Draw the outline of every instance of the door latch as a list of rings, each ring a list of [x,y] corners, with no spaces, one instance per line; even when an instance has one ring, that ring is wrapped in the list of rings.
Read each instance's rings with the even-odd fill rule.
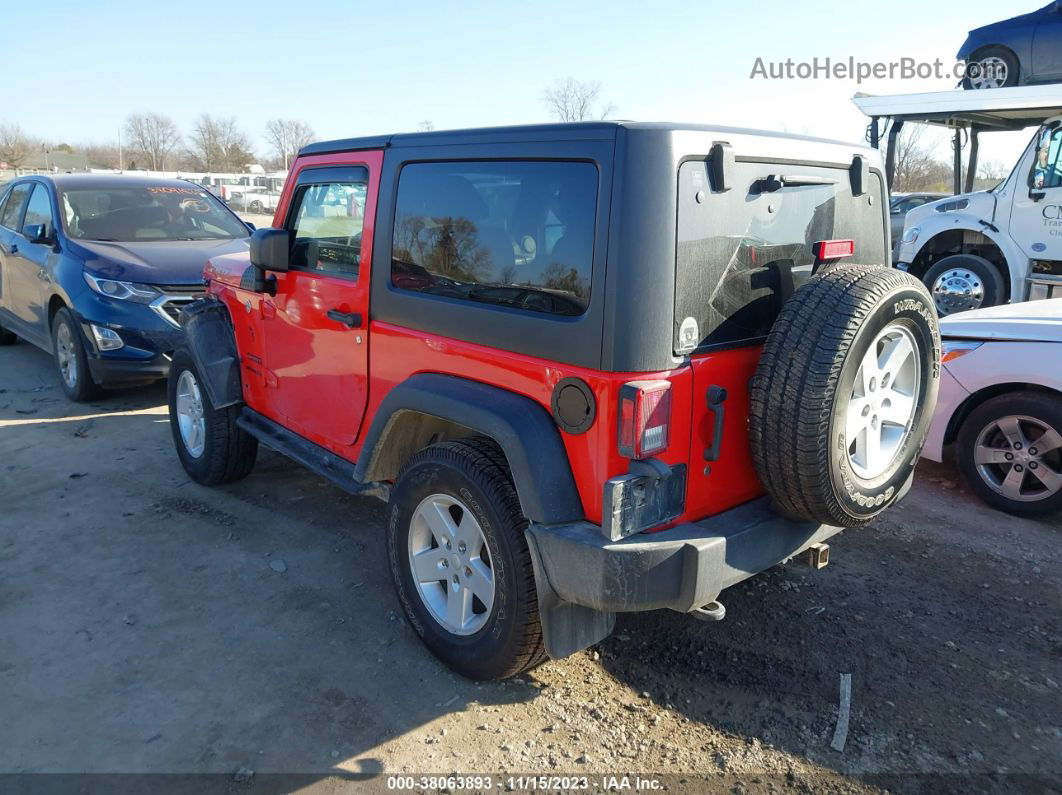
[[[704,459],[709,462],[718,460],[721,448],[724,427],[725,413],[724,403],[727,399],[727,390],[723,387],[715,385],[708,388],[707,397],[707,408],[714,414],[713,432],[711,444],[704,452]]]

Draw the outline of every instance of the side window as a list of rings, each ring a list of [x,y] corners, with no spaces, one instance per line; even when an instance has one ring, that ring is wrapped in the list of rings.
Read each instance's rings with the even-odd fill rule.
[[[291,267],[301,269],[353,276],[359,274],[362,235],[368,180],[368,170],[358,168],[354,178],[347,181],[301,185],[297,188],[289,223],[292,241]]]
[[[0,219],[0,225],[14,230],[18,229],[23,209],[26,204],[33,183],[21,183],[12,188]]]
[[[391,282],[397,288],[554,315],[576,316],[586,311],[590,296],[598,181],[597,167],[587,162],[482,162],[415,163],[406,165],[400,173],[393,234]]]
[[[42,184],[36,184],[26,210],[25,216],[22,226],[23,231],[29,225],[42,224],[46,226],[46,232],[50,235],[54,229],[54,222],[51,202],[48,190]]]
[[[1048,189],[1062,187],[1062,162],[1059,157],[1062,152],[1062,127],[1044,128],[1040,135],[1040,139],[1030,185],[1036,189]]]

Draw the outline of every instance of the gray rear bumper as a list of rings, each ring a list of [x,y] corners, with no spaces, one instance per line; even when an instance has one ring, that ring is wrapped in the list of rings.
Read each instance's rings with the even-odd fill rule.
[[[786,519],[773,512],[766,497],[697,523],[684,524],[662,532],[636,535],[619,541],[608,541],[596,525],[581,523],[549,526],[531,525],[526,533],[535,565],[548,652],[553,656],[564,656],[600,640],[611,631],[615,613],[667,608],[682,612],[689,612],[716,599],[721,591],[794,556],[839,532],[841,528]]]

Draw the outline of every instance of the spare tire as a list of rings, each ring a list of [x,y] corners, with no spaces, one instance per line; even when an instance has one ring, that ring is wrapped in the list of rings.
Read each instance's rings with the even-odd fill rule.
[[[814,276],[790,297],[770,332],[751,385],[749,434],[753,460],[760,480],[781,512],[794,518],[849,528],[865,524],[904,494],[924,444],[936,402],[939,381],[940,341],[936,314],[929,293],[917,279],[901,271],[877,266],[843,265]]]

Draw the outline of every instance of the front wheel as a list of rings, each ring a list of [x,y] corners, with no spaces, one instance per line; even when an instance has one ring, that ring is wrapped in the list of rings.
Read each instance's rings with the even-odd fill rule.
[[[61,386],[67,397],[73,402],[88,402],[99,397],[103,391],[94,381],[88,366],[88,361],[82,336],[79,330],[78,323],[70,310],[64,307],[57,312],[52,323],[53,351]]]
[[[1001,47],[989,47],[980,51],[967,62],[966,71],[963,81],[963,89],[976,90],[1017,86],[1019,79],[1019,62],[1011,51]]]
[[[999,269],[991,261],[975,255],[960,254],[945,257],[932,266],[924,275],[923,281],[932,296],[937,312],[941,317],[960,312],[998,305],[1003,302],[1006,292],[1004,281]]]
[[[969,486],[983,501],[1000,510],[1020,516],[1042,516],[1062,510],[1062,398],[1044,393],[1027,391],[1007,394],[992,398],[976,408],[964,421],[959,433],[956,446],[957,466]]]
[[[434,444],[413,457],[398,478],[390,501],[387,533],[389,561],[396,592],[410,624],[430,651],[455,671],[473,680],[504,679],[533,667],[545,659],[533,568],[524,533],[527,526],[503,454],[494,443],[483,438]]]
[[[193,480],[204,485],[216,485],[241,479],[249,474],[255,463],[258,445],[257,439],[238,427],[239,405],[217,409],[213,407],[191,355],[184,349],[179,349],[173,356],[168,383],[169,413],[171,430],[178,456],[185,470]]]

